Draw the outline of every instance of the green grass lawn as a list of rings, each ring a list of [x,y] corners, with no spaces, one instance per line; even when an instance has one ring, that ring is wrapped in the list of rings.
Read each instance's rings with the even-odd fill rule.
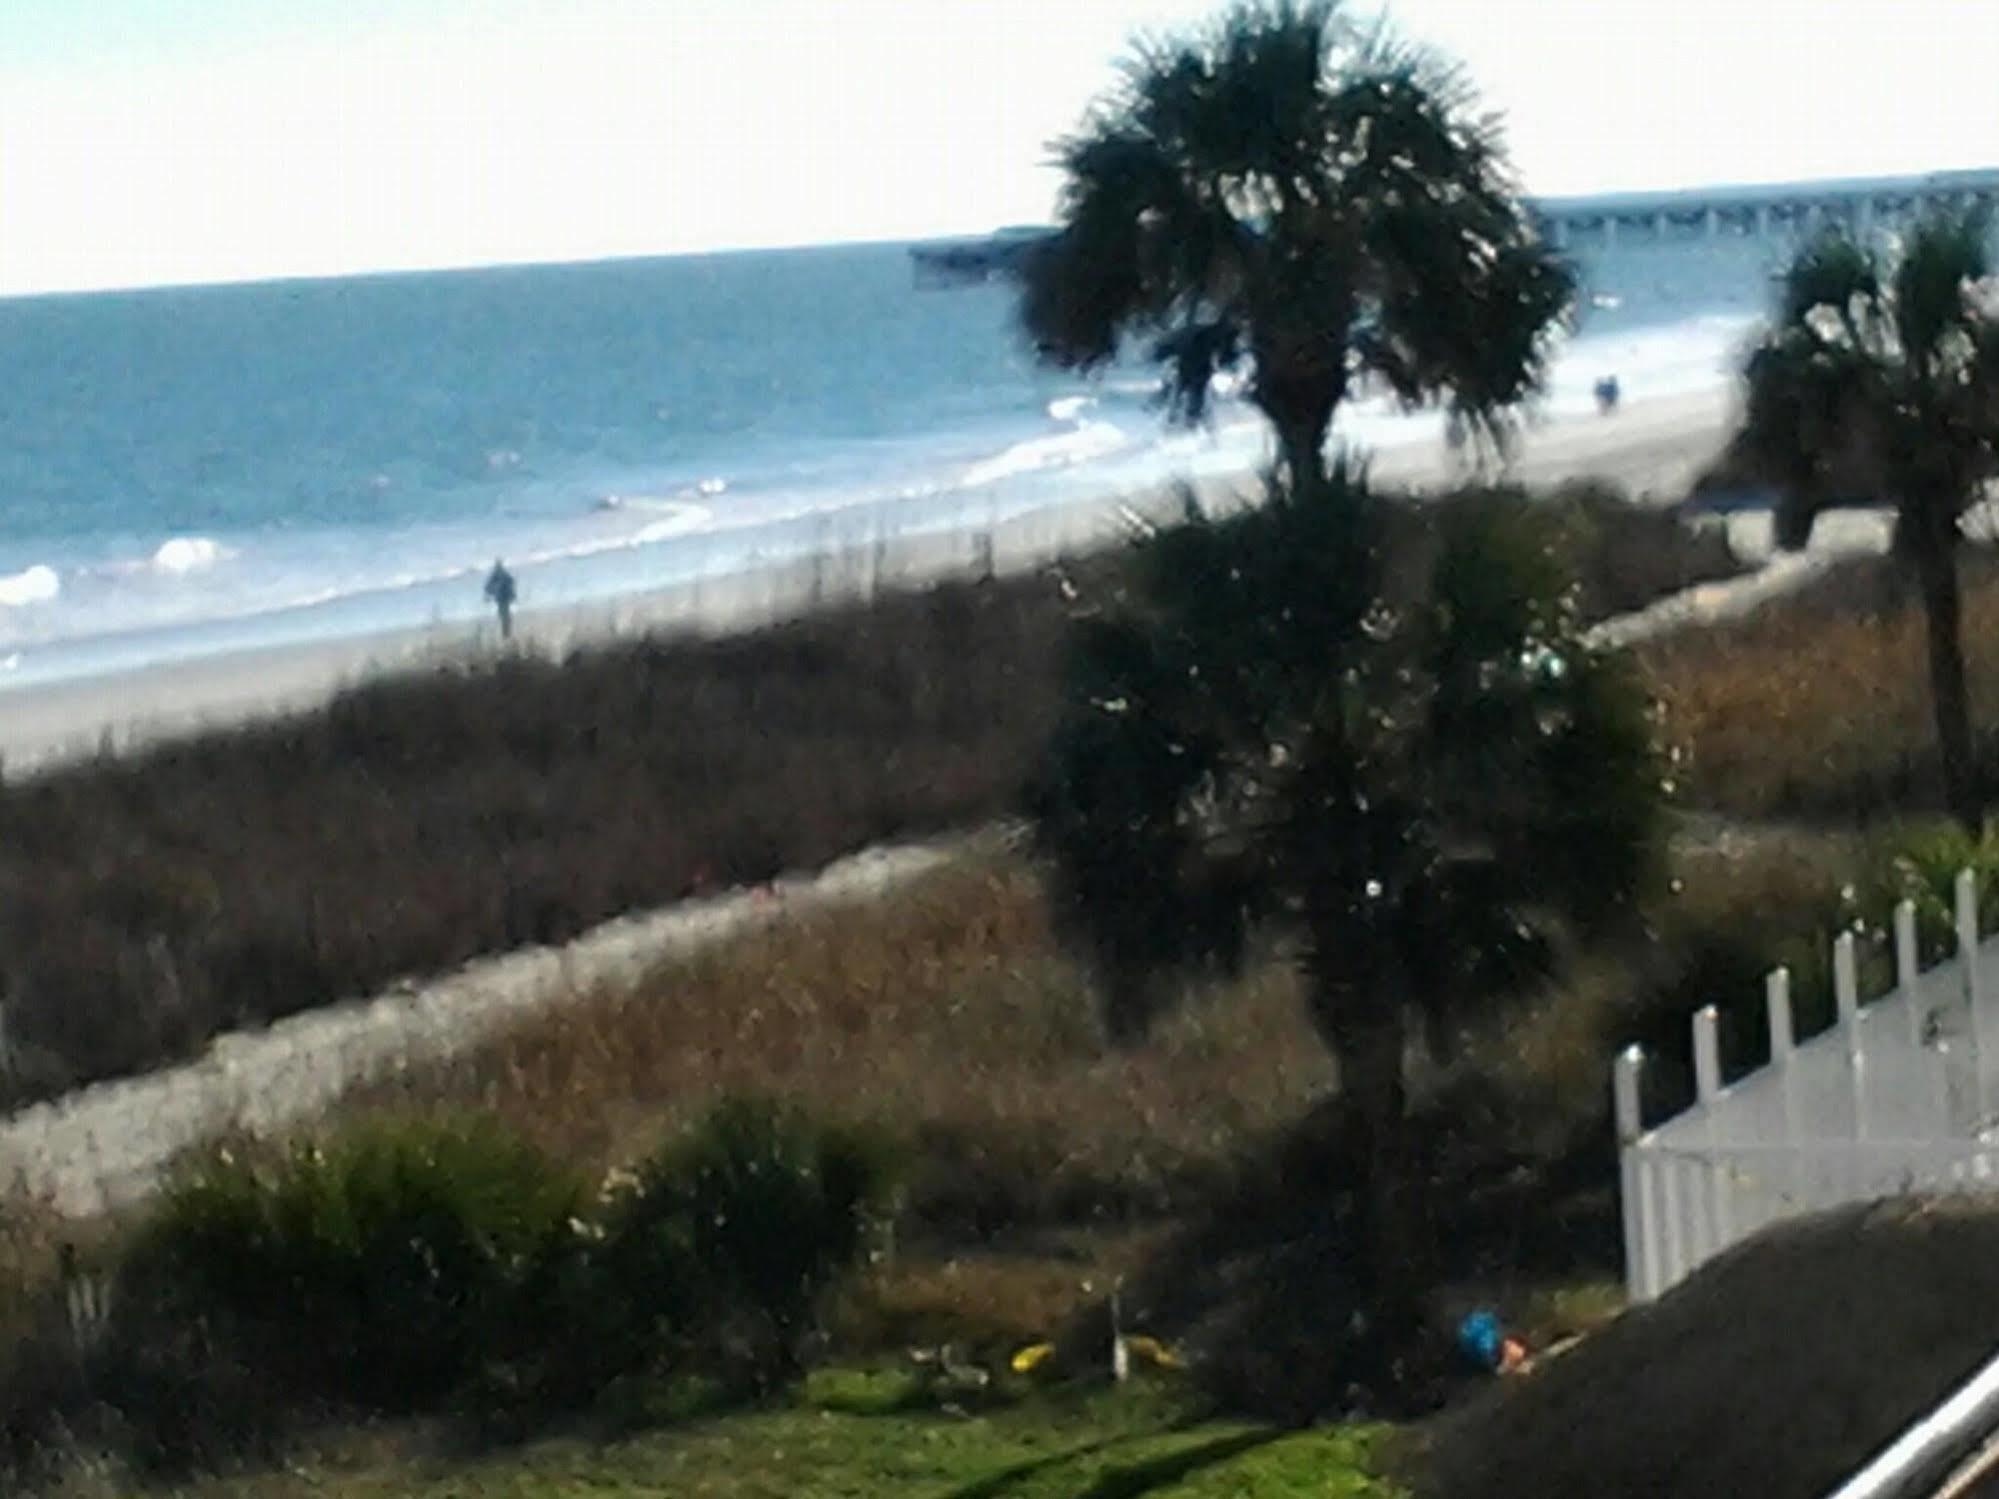
[[[206,1483],[185,1492],[184,1499],[403,1499],[611,1499],[624,1495],[670,1495],[696,1499],[1195,1499],[1395,1499],[1402,1491],[1375,1475],[1369,1459],[1380,1429],[1340,1426],[1301,1431],[1191,1418],[1174,1394],[1157,1386],[1079,1395],[1046,1395],[971,1414],[914,1406],[902,1377],[822,1374],[791,1404],[710,1418],[612,1442],[551,1441],[469,1460],[352,1453],[293,1465],[287,1471]]]

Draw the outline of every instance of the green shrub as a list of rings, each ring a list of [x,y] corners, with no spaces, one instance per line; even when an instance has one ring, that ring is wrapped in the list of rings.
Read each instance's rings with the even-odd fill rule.
[[[702,1354],[759,1379],[794,1373],[820,1297],[836,1275],[857,1260],[888,1179],[881,1153],[855,1133],[817,1124],[800,1111],[761,1101],[725,1100],[682,1137],[669,1143],[613,1194],[597,1262],[613,1303],[649,1315],[647,1333],[656,1341],[662,1334],[661,1303],[646,1300],[671,1287],[663,1308],[684,1318],[682,1331],[703,1341]]]
[[[1919,949],[1925,964],[1940,961],[1956,951],[1955,887],[1958,874],[1968,868],[1974,873],[1979,891],[1979,921],[1981,932],[1989,933],[1999,926],[1999,829],[1988,828],[1975,838],[1955,822],[1935,822],[1898,830],[1886,840],[1875,861],[1879,867],[1870,895],[1869,914],[1875,925],[1888,929],[1896,902],[1908,898],[1915,906]]]
[[[571,1177],[527,1144],[488,1123],[403,1119],[273,1155],[217,1153],[172,1187],[138,1237],[130,1264],[147,1296],[240,1348],[251,1363],[304,1392],[387,1411],[423,1408],[448,1395],[496,1353],[512,1329],[522,1291],[568,1239],[580,1192]]]

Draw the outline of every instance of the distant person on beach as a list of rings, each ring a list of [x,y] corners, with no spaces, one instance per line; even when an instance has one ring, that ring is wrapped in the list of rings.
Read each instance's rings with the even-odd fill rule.
[[[517,594],[517,585],[512,575],[506,568],[502,560],[497,559],[486,580],[484,590],[485,597],[493,603],[497,611],[503,640],[510,639],[512,610]]]
[[[1594,391],[1597,405],[1600,413],[1606,415],[1612,413],[1617,408],[1621,393],[1619,380],[1613,375],[1599,379],[1595,384]]]

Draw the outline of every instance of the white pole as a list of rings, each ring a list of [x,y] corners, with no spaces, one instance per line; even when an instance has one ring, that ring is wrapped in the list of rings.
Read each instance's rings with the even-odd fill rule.
[[[1780,966],[1766,975],[1766,1002],[1772,1066],[1787,1067],[1795,1047],[1795,1035],[1789,983],[1789,969]]]
[[[1718,1010],[1711,1004],[1696,1012],[1693,1018],[1693,1041],[1696,1091],[1698,1104],[1712,1116],[1712,1106],[1721,1089],[1718,1042]]]
[[[1692,1021],[1697,1095],[1704,1119],[1703,1131],[1708,1144],[1706,1205],[1708,1209],[1709,1242],[1705,1247],[1705,1256],[1718,1253],[1732,1242],[1725,1163],[1722,1153],[1724,1142],[1720,1122],[1721,1081],[1717,1008],[1711,1004],[1697,1011]]]
[[[1834,963],[1836,1006],[1849,1076],[1852,1139],[1866,1138],[1864,1067],[1858,1000],[1855,935],[1849,930],[1841,933],[1834,943]]]
[[[1643,1132],[1640,1087],[1643,1062],[1643,1050],[1634,1043],[1618,1054],[1613,1066],[1613,1101],[1620,1162],[1620,1184],[1627,1294],[1633,1304],[1649,1300],[1654,1294],[1652,1257],[1648,1247],[1649,1205],[1643,1198],[1637,1145]]]
[[[1925,1017],[1920,999],[1919,955],[1916,931],[1916,909],[1913,900],[1903,899],[1894,909],[1893,932],[1897,992],[1904,1007],[1906,1038],[1909,1055],[1909,1076],[1903,1085],[1908,1091],[1910,1104],[1933,1101],[1936,1113],[1925,1122],[1940,1135],[1948,1133],[1947,1083],[1939,1059],[1928,1054],[1925,1045]],[[1901,1128],[1908,1128],[1906,1108]]]
[[[1655,1294],[1662,1293],[1683,1279],[1688,1267],[1688,1236],[1683,1215],[1683,1194],[1680,1181],[1682,1157],[1669,1152],[1661,1155],[1659,1165],[1662,1230],[1659,1241],[1661,1252]]]
[[[1968,1040],[1972,1053],[1972,1067],[1975,1084],[1976,1118],[1970,1123],[1974,1133],[1982,1127],[1987,1113],[1985,1071],[1987,1048],[1984,1044],[1984,1022],[1982,999],[1982,981],[1978,956],[1979,938],[1976,879],[1969,868],[1959,872],[1955,887],[1955,913],[1967,1022]]]
[[[1802,1159],[1803,1144],[1797,1074],[1794,1067],[1795,1035],[1788,967],[1779,966],[1766,976],[1766,996],[1771,1046],[1771,1066],[1777,1069],[1783,1107],[1784,1176],[1786,1189],[1795,1197],[1802,1191],[1804,1173]]]
[[[1894,940],[1897,988],[1906,1003],[1908,1018],[1908,1038],[1912,1047],[1920,1047],[1922,1042],[1922,1017],[1918,1011],[1917,990],[1919,976],[1914,901],[1905,899],[1897,904],[1894,913]]]

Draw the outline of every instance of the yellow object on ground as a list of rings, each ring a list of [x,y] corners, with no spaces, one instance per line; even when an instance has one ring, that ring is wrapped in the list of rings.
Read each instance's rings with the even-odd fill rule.
[[[1045,1341],[1028,1345],[1015,1353],[1009,1363],[1013,1372],[1022,1374],[1029,1373],[1045,1361],[1054,1351],[1053,1344]]]

